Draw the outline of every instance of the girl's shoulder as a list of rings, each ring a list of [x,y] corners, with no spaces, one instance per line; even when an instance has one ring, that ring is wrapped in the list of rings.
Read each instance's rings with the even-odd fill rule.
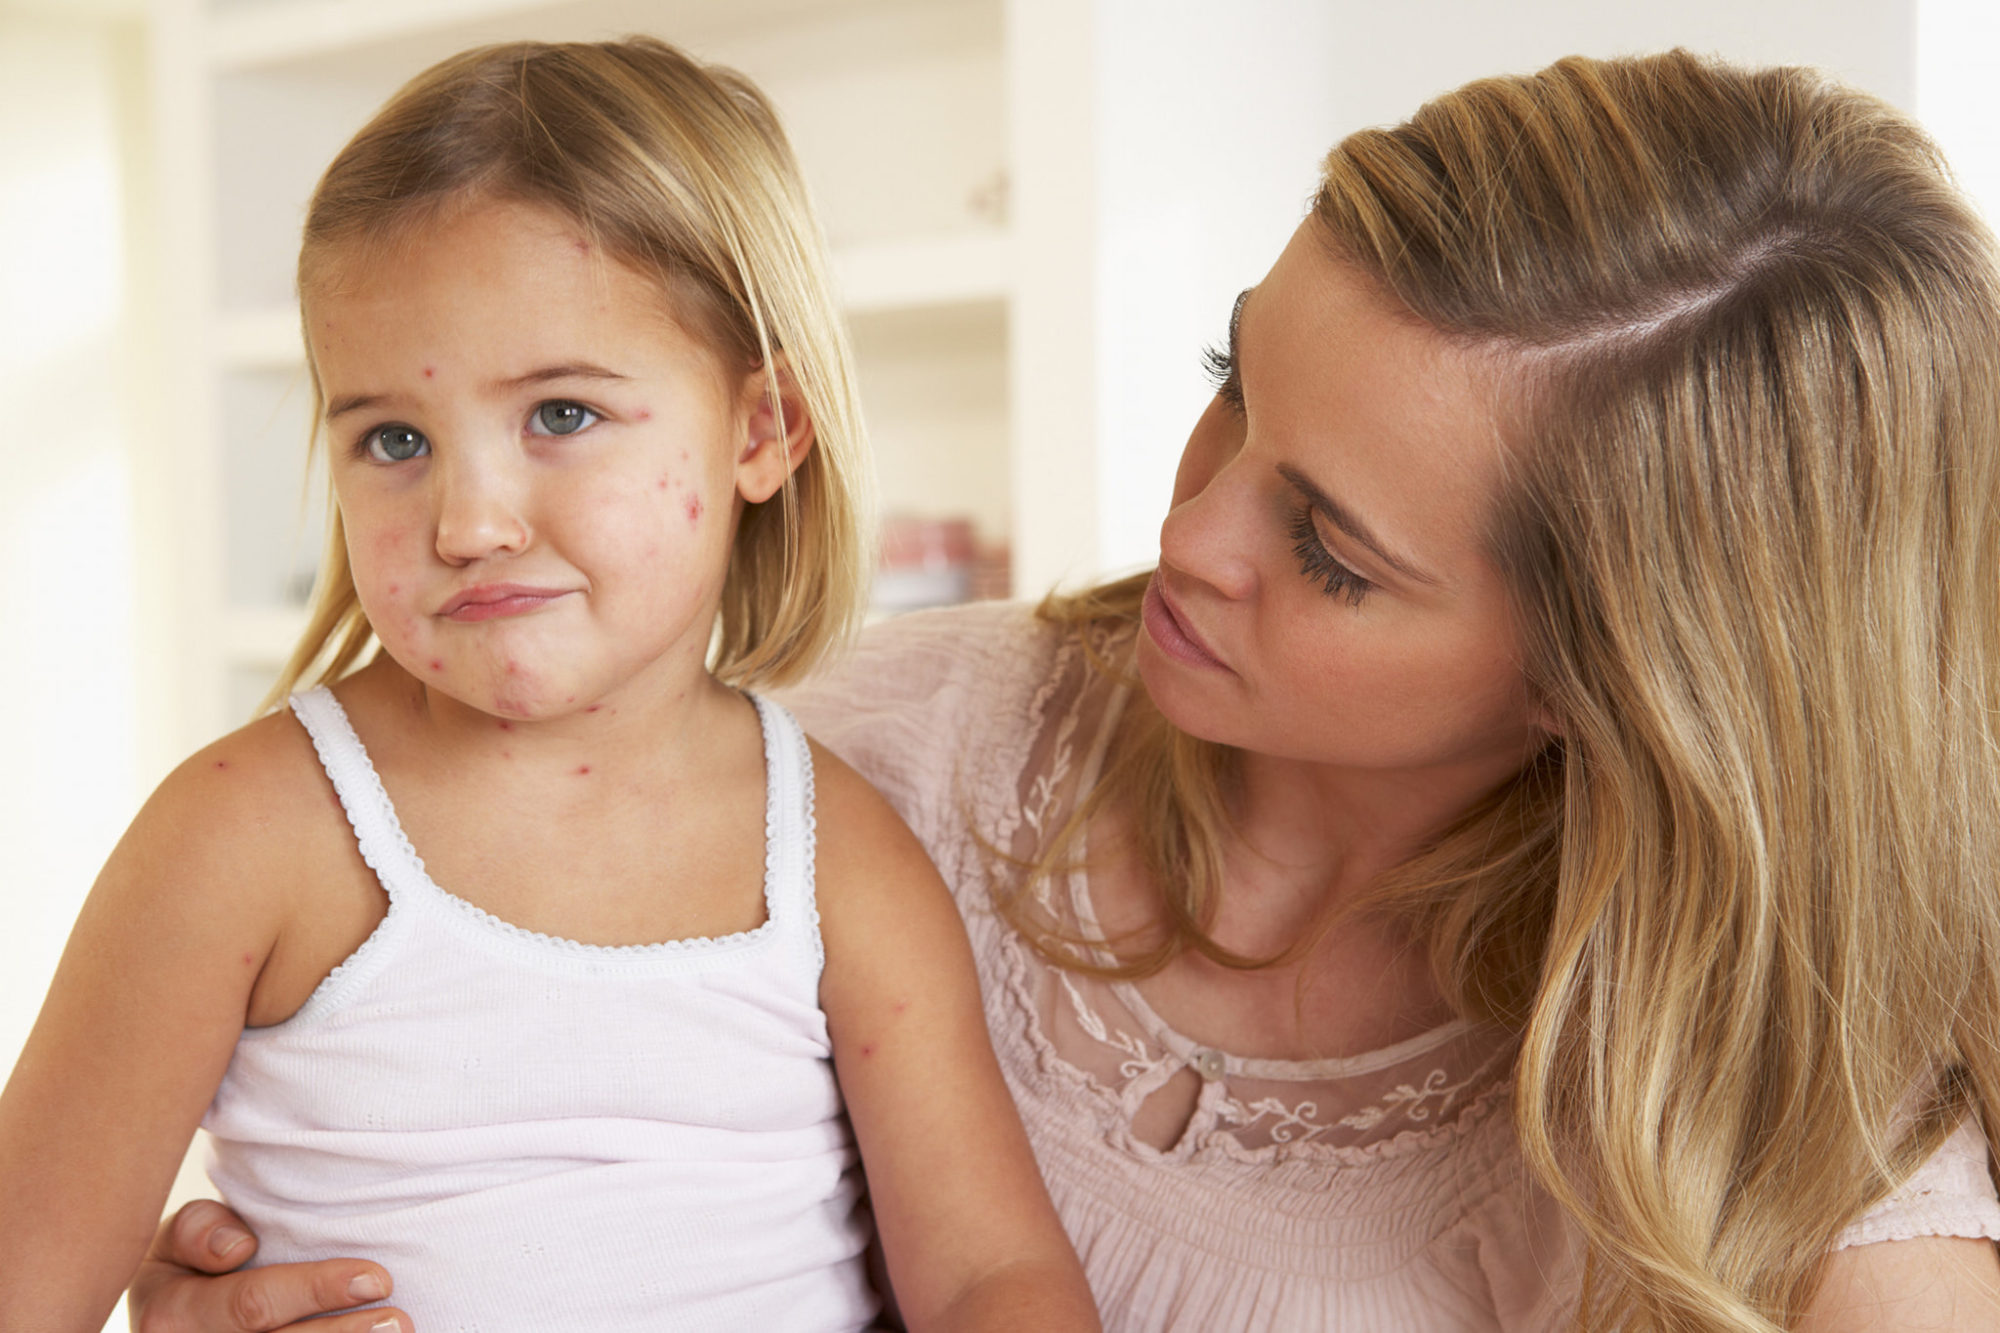
[[[164,779],[143,808],[133,830],[173,842],[177,852],[206,860],[218,858],[240,865],[266,860],[279,864],[299,858],[302,840],[325,824],[329,810],[337,816],[340,810],[307,734],[287,710],[258,719],[218,739],[189,757]]]
[[[161,782],[133,822],[114,857],[136,907],[147,903],[184,913],[226,915],[263,946],[248,1018],[253,1026],[286,1018],[324,971],[324,956],[339,956],[380,917],[379,896],[308,735],[287,709],[233,731],[190,756]]]

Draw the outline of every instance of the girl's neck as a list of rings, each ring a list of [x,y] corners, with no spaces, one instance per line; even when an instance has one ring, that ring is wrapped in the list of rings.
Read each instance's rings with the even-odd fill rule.
[[[743,707],[741,696],[702,670],[679,682],[651,682],[550,718],[504,718],[479,710],[415,678],[384,654],[352,678],[353,686],[380,704],[382,716],[398,718],[395,737],[376,737],[374,744],[418,747],[462,773],[465,765],[492,764],[493,771],[536,782],[556,775],[649,784],[662,779],[680,779],[709,765],[713,749],[729,735],[728,716]]]

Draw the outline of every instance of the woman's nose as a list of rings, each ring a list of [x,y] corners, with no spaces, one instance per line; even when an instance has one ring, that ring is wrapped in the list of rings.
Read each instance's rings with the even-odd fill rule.
[[[1174,506],[1162,524],[1160,540],[1162,561],[1183,575],[1207,584],[1228,598],[1241,599],[1253,594],[1257,586],[1258,509],[1240,449],[1229,447],[1229,441],[1204,437],[1228,424],[1206,413],[1190,440],[1176,482]]]
[[[493,556],[521,553],[532,540],[532,529],[526,515],[526,480],[504,462],[469,455],[463,451],[445,458],[434,472],[437,555],[448,564],[462,565]]]

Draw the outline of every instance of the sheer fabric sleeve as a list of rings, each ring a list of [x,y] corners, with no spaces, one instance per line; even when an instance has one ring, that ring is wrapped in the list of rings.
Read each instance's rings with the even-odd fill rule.
[[[1028,725],[1009,702],[1046,666],[1052,636],[1025,604],[980,603],[946,610],[910,613],[870,627],[853,647],[802,684],[774,693],[811,736],[858,770],[895,807],[940,865],[949,864],[949,852],[970,838],[961,780],[966,767],[979,768],[1002,734]]]
[[[1834,1248],[1927,1237],[1978,1238],[2000,1241],[2000,1191],[1996,1191],[1986,1143],[1976,1118],[1968,1118],[1900,1188],[1868,1211],[1836,1240]]]

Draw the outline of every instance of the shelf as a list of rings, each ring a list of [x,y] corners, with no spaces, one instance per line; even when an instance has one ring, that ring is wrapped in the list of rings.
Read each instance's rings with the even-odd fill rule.
[[[415,52],[420,66],[465,46],[504,38],[523,21],[530,21],[547,40],[593,39],[631,31],[671,31],[680,42],[732,32],[755,32],[818,13],[867,9],[876,0],[254,0],[213,7],[206,22],[206,54],[210,67],[218,72],[247,71],[389,48]]]
[[[307,616],[303,607],[250,608],[236,607],[225,611],[223,626],[223,656],[231,665],[276,670],[288,660],[305,628]]]
[[[1012,248],[1007,233],[995,230],[843,248],[833,256],[832,269],[837,296],[849,317],[1006,301],[1010,291]],[[227,312],[218,321],[215,358],[222,368],[234,370],[270,370],[300,367],[304,363],[297,307],[287,305],[272,308]]]
[[[1005,300],[1012,286],[1012,249],[1010,237],[999,228],[962,234],[843,247],[834,252],[832,266],[837,297],[849,315]]]
[[[296,307],[288,305],[270,309],[227,313],[218,322],[216,346],[217,360],[223,368],[242,370],[286,369],[302,366],[304,362],[299,314]]]
[[[549,7],[548,0],[268,0],[258,4],[237,4],[214,13],[209,22],[208,53],[211,65],[219,70],[252,68],[420,34],[461,24]]]

